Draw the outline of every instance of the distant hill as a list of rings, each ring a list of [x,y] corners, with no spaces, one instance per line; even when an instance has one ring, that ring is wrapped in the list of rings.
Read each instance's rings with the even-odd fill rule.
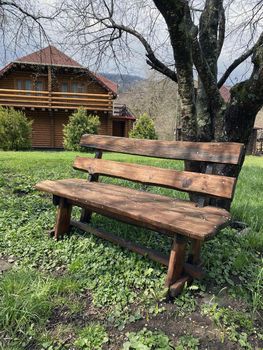
[[[99,74],[101,74],[107,78],[115,82],[119,85],[119,89],[118,90],[120,93],[128,90],[137,83],[142,81],[145,80],[141,77],[136,75],[124,74],[104,73],[105,72],[101,73]]]

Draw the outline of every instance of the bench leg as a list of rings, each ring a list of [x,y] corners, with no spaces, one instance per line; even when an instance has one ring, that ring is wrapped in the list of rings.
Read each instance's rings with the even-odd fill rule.
[[[201,262],[201,258],[200,258],[202,243],[200,240],[193,239],[192,242],[191,250],[191,254],[189,256],[189,262],[193,264],[194,265],[199,265]]]
[[[73,206],[66,201],[68,200],[64,198],[60,198],[59,203],[55,228],[55,233],[54,235],[57,240],[62,236],[63,238],[64,234],[69,233],[70,229],[70,222],[72,207]]]
[[[177,235],[174,240],[173,242],[169,260],[168,270],[166,279],[165,286],[169,288],[173,283],[179,280],[182,276],[185,261],[186,251],[187,241],[186,237],[179,235]]]
[[[89,223],[91,221],[92,211],[88,210],[89,209],[82,208],[81,212],[80,221],[80,222],[85,223]]]

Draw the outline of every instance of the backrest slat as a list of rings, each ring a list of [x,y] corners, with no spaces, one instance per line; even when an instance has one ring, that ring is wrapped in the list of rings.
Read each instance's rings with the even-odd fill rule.
[[[232,199],[236,182],[235,178],[223,176],[197,173],[185,171],[180,171],[149,166],[98,159],[90,158],[76,157],[73,167],[79,170],[85,171],[93,175],[104,175],[129,180],[146,184],[176,189],[182,191],[196,193],[222,198]]]
[[[117,137],[102,135],[91,135],[87,134],[82,136],[80,143],[81,146],[108,151],[145,156],[170,159],[187,160],[237,165],[241,162],[242,155],[244,150],[243,144],[226,142],[224,143],[200,142],[171,141],[153,140],[142,140],[129,138]]]

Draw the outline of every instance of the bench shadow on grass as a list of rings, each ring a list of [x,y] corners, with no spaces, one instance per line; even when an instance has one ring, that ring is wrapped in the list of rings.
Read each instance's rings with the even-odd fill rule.
[[[229,278],[232,279],[241,286],[242,282],[237,280],[231,273],[232,265],[239,265],[236,269],[235,274],[238,270],[242,271],[246,268],[250,271],[254,269],[254,261],[249,259],[249,251],[258,250],[263,243],[263,239],[258,241],[258,232],[250,232],[247,237],[240,239],[239,234],[236,230],[226,228],[217,233],[215,238],[205,243],[203,251],[203,258],[204,268],[206,275],[203,282],[209,290],[216,290],[229,285]],[[154,250],[169,256],[172,242],[171,238],[163,234],[128,224],[97,214],[93,214],[91,224],[93,226],[114,234],[120,237]],[[147,265],[149,264],[161,271],[166,272],[167,268],[158,263],[154,263],[146,256],[144,258]],[[96,237],[102,244],[115,246],[122,250],[128,257],[130,253],[128,249],[118,247],[112,243]],[[77,234],[83,237],[90,237],[91,234],[74,228],[73,234]],[[75,219],[80,218],[80,208],[75,208],[73,212]],[[251,205],[251,210],[256,212],[257,204]],[[234,212],[240,212],[240,206],[236,205]],[[169,196],[175,191],[168,191]],[[238,216],[237,219],[243,220],[243,217]],[[161,194],[164,193],[162,188]],[[236,252],[241,249],[240,253]],[[227,274],[224,272],[227,270]]]

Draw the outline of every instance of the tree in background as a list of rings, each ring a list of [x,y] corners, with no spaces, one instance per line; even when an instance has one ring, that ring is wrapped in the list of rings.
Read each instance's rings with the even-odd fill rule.
[[[130,89],[124,93],[119,94],[118,98],[118,102],[127,105],[134,115],[138,116],[145,113],[154,121],[155,129],[159,139],[168,140],[174,140],[175,135],[174,134],[180,114],[180,102],[178,96],[177,84],[171,80],[158,73],[153,72],[148,78],[137,83],[130,87]]]
[[[32,122],[28,120],[22,111],[17,111],[12,108],[6,108],[0,107],[0,149],[7,150],[22,150],[29,149],[31,146]]]
[[[64,28],[68,30],[66,40],[87,53],[97,55],[96,62],[113,57],[120,66],[127,55],[132,55],[134,51],[133,39],[138,40],[145,52],[146,62],[151,68],[161,73],[178,84],[178,91],[181,101],[181,123],[183,140],[194,141],[228,141],[248,143],[256,116],[263,104],[263,43],[262,20],[263,5],[262,0],[190,0],[143,0],[134,2],[113,0],[76,0],[64,0],[62,12],[66,12],[67,18]],[[250,76],[232,87],[230,91],[230,100],[226,101],[221,97],[220,89],[237,67],[244,61],[249,61],[251,72]],[[225,40],[232,36],[232,46],[239,45],[236,49],[235,60],[219,75],[219,59]],[[234,167],[225,166],[214,169],[224,175],[234,175]],[[185,168],[200,171],[201,164],[188,162]],[[197,90],[194,83],[195,79],[199,80]],[[224,61],[220,67],[227,67]],[[240,52],[239,58],[236,52]]]
[[[100,125],[100,121],[98,116],[91,115],[87,115],[87,112],[83,108],[79,108],[78,110],[69,117],[69,123],[64,126],[63,133],[64,136],[63,141],[64,147],[66,150],[77,151],[83,151],[87,149],[79,146],[80,140],[82,135],[87,134],[98,134],[98,129]]]
[[[144,112],[137,120],[134,126],[132,131],[129,133],[129,137],[133,138],[142,139],[152,139],[150,140],[158,139],[158,137],[156,133],[154,123],[152,119],[145,113]]]
[[[8,60],[10,55],[14,60],[14,54],[18,53],[19,57],[26,47],[26,49],[35,47],[38,48],[49,42],[48,32],[53,20],[57,17],[60,12],[60,6],[57,10],[54,7],[45,5],[44,3],[32,0],[14,0],[4,1],[0,0],[0,30],[1,52],[0,60],[4,63]]]

